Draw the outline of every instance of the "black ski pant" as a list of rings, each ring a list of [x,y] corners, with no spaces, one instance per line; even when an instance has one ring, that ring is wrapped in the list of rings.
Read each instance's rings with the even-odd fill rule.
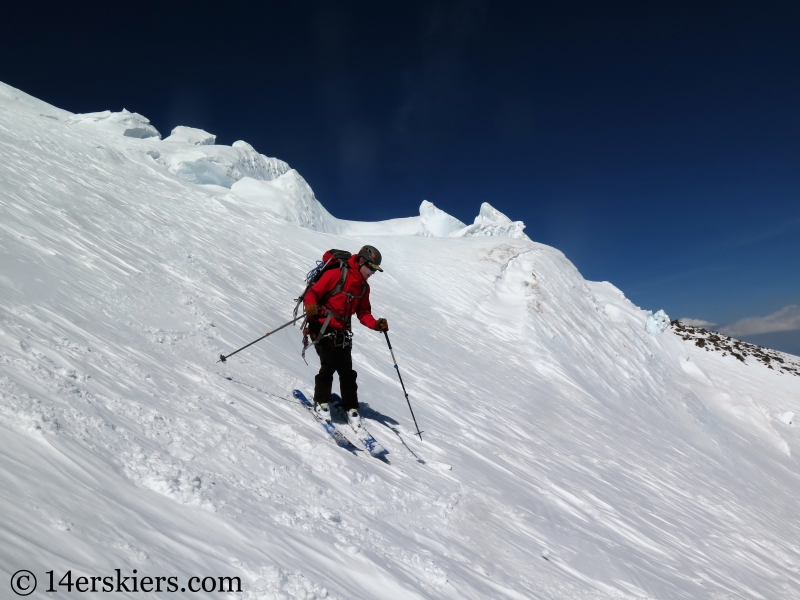
[[[338,372],[342,402],[342,407],[346,410],[353,408],[358,408],[357,385],[356,381],[357,373],[352,367],[351,347],[335,346],[333,340],[328,338],[320,341],[315,347],[321,363],[320,370],[315,379],[314,403],[329,402],[333,383],[333,375]]]

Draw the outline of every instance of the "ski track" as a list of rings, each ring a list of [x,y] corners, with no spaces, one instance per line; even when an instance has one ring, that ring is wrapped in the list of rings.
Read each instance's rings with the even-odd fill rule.
[[[437,238],[390,234],[361,239],[291,226],[223,187],[194,185],[174,176],[148,154],[165,142],[127,138],[65,122],[66,114],[0,84],[0,284],[0,444],[1,570],[5,581],[18,569],[105,575],[118,568],[156,575],[242,576],[247,600],[271,598],[800,598],[798,510],[798,433],[777,416],[788,410],[800,414],[800,378],[704,351],[668,332],[652,336],[645,331],[646,315],[609,283],[586,282],[561,252],[523,238]],[[302,364],[298,329],[289,328],[221,364],[215,359],[288,320],[304,274],[327,247],[356,248],[367,241],[382,249],[385,272],[371,279],[374,313],[389,318],[393,347],[423,434],[418,440],[383,337],[356,325],[354,354],[364,415],[375,438],[389,451],[389,464],[339,449],[290,395],[293,388],[310,391],[317,363]]]

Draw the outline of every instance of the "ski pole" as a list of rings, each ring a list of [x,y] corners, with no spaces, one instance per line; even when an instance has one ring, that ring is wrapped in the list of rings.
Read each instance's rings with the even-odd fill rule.
[[[305,318],[305,313],[288,322],[274,330],[269,332],[263,336],[244,346],[238,349],[230,354],[226,355],[221,354],[219,362],[225,363],[226,359],[243,350],[263,339],[288,326],[293,324],[299,320]]]
[[[401,376],[399,370],[396,359],[394,355],[387,331],[383,331],[394,363],[394,367],[397,372],[399,379],[413,419],[417,431],[416,435],[418,435],[422,440],[421,433],[424,433],[419,430],[410,402],[410,401]]]

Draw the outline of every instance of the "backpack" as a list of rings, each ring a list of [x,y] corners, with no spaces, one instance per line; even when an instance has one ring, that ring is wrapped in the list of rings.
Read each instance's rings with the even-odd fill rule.
[[[316,265],[306,276],[307,287],[305,291],[319,280],[323,274],[329,270],[336,268],[347,268],[347,261],[352,257],[352,253],[344,250],[332,249],[327,251],[323,254],[322,261],[317,261]]]
[[[296,317],[305,295],[312,286],[317,283],[324,273],[333,269],[341,269],[341,275],[340,280],[336,287],[322,299],[322,304],[332,296],[340,293],[344,285],[347,275],[348,266],[347,261],[352,257],[352,253],[344,250],[330,249],[323,254],[321,261],[316,261],[316,266],[308,272],[305,279],[306,283],[306,287],[296,300],[296,305],[293,314]]]
[[[367,287],[366,282],[362,288],[362,293],[357,296],[342,291],[348,274],[348,261],[352,256],[351,252],[335,249],[330,249],[324,253],[321,261],[317,261],[317,265],[306,274],[306,287],[296,300],[296,305],[293,313],[295,318],[307,292],[322,276],[325,272],[335,269],[341,269],[341,275],[338,283],[332,290],[320,299],[320,304],[324,304],[331,297],[340,293],[345,293],[350,297],[356,297],[360,298],[365,295]],[[309,344],[309,331],[307,318],[302,324],[303,338],[303,349],[301,355],[305,362],[305,354]],[[329,322],[334,314],[328,310],[328,315],[320,330],[317,338],[311,344],[316,345],[325,333]]]

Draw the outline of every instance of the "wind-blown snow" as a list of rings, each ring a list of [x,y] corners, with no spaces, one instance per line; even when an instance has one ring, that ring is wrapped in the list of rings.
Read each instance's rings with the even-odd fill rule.
[[[787,598],[800,597],[797,460],[800,436],[792,418],[800,412],[800,378],[702,349],[667,330],[655,336],[647,331],[647,315],[610,283],[587,282],[560,251],[527,239],[519,225],[485,204],[476,223],[462,228],[424,203],[419,217],[361,224],[331,217],[296,170],[241,143],[230,147],[134,138],[73,120],[70,115],[0,84],[0,515],[0,587],[19,569],[30,569],[45,584],[45,571],[100,576],[136,569],[141,576],[241,576],[245,598],[475,598]],[[418,440],[383,337],[356,325],[354,354],[364,421],[389,452],[389,464],[339,449],[289,394],[295,386],[310,392],[316,367],[300,360],[300,332],[290,327],[220,364],[215,360],[288,320],[305,273],[328,247],[356,249],[367,242],[379,247],[385,270],[371,279],[374,313],[388,318],[395,353],[424,437]]]
[[[432,203],[428,201],[423,201],[420,207],[420,215],[422,228],[421,233],[429,235],[433,237],[446,237],[463,229],[465,224],[452,216],[439,209]]]
[[[283,161],[261,155],[246,142],[236,141],[232,147],[212,145],[216,137],[202,130],[178,126],[165,141],[169,143],[156,145],[145,152],[173,174],[191,183],[230,188],[233,195],[286,222],[319,232],[346,235],[412,235],[434,237],[496,236],[518,238],[524,237],[522,222],[515,222],[484,202],[473,225],[468,226],[427,201],[421,203],[419,217],[404,218],[372,223],[337,219],[325,209],[303,177]]]
[[[285,162],[259,154],[253,147],[243,141],[236,141],[232,146],[202,145],[198,146],[194,142],[181,144],[173,142],[155,145],[147,153],[171,173],[188,182],[196,184],[214,185],[229,188],[244,177],[248,177],[263,181],[272,181],[288,171],[289,167]]]
[[[325,221],[324,225],[310,227],[320,231],[333,232],[345,235],[410,235],[430,237],[459,237],[484,236],[522,238],[528,239],[523,233],[524,225],[521,221],[514,222],[487,203],[483,203],[473,225],[467,226],[462,222],[443,211],[427,200],[420,204],[420,216],[377,222],[358,222],[335,219]],[[305,201],[301,201],[300,206],[304,206]]]
[[[120,112],[107,111],[74,115],[68,118],[68,122],[91,127],[98,130],[133,138],[161,138],[160,133],[150,124],[149,120],[141,115],[124,110]]]
[[[525,237],[523,231],[525,227],[524,223],[520,221],[513,222],[506,216],[486,202],[481,205],[479,214],[475,219],[473,224],[458,232],[450,234],[456,236],[501,236],[519,239]]]
[[[216,140],[216,136],[201,129],[183,126],[178,126],[172,130],[171,135],[164,139],[165,142],[181,143],[200,146],[209,145],[214,145]]]
[[[240,199],[247,201],[253,206],[286,222],[320,232],[329,232],[336,229],[335,220],[316,199],[307,183],[293,168],[271,181],[262,181],[247,177],[241,179],[231,186],[232,195],[227,198],[233,203]]]

